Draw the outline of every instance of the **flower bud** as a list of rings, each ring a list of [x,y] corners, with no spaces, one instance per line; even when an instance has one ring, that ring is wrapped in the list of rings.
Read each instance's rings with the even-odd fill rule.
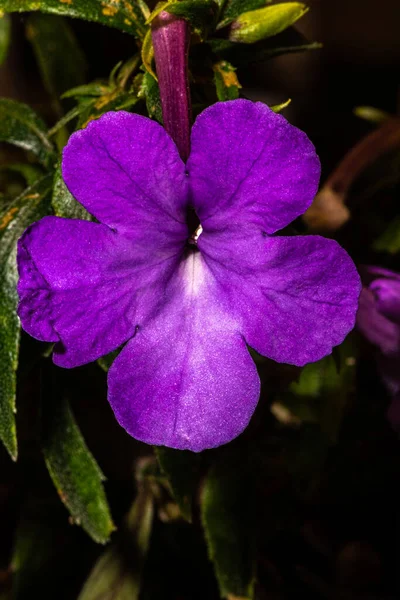
[[[307,12],[308,8],[303,3],[293,2],[286,2],[243,13],[232,23],[229,36],[230,41],[250,44],[275,35],[281,32],[293,24]]]

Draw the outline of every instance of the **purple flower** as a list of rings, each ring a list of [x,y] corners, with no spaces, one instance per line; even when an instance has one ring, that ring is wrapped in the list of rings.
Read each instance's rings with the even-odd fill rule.
[[[19,313],[24,329],[37,339],[55,342],[54,363],[68,368],[90,362],[126,343],[108,372],[109,400],[119,422],[132,436],[148,443],[198,451],[229,442],[245,429],[258,401],[260,382],[247,346],[276,361],[299,365],[318,360],[340,344],[354,324],[360,288],[359,278],[352,260],[336,242],[316,236],[278,237],[272,235],[308,209],[316,192],[320,170],[318,157],[307,136],[262,104],[241,100],[212,105],[199,116],[192,130],[190,156],[185,167],[172,140],[161,126],[147,118],[123,112],[109,113],[71,136],[63,156],[63,176],[70,191],[100,223],[46,217],[26,230],[19,244]],[[187,214],[192,205],[203,228],[196,242],[190,241]]]
[[[378,267],[366,267],[362,277],[365,284],[360,295],[359,308],[357,315],[357,327],[369,341],[379,349],[378,357],[378,367],[384,383],[393,399],[388,411],[388,418],[394,428],[400,431],[400,274]]]

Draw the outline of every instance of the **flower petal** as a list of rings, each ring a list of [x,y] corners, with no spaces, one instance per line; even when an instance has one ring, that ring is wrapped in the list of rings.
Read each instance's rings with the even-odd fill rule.
[[[50,217],[46,217],[27,229],[19,242],[18,263],[20,278],[18,285],[20,300],[18,312],[24,329],[35,338],[45,341],[57,342],[54,353],[54,363],[64,367],[72,367],[92,361],[117,348],[134,335],[136,326],[145,321],[155,311],[162,298],[162,286],[177,263],[177,257],[166,254],[163,258],[156,254],[152,259],[142,257],[143,248],[135,249],[127,239],[101,224]]]
[[[119,423],[134,437],[147,443],[197,451],[227,443],[244,430],[255,408],[259,395],[259,381],[256,368],[249,354],[244,340],[228,312],[224,312],[216,294],[215,283],[199,253],[191,253],[181,264],[179,271],[166,288],[167,306],[149,325],[140,329],[116,359],[109,372],[109,400]]]
[[[262,232],[244,228],[240,236],[234,227],[235,234],[227,228],[223,233],[201,234],[198,244],[210,269],[220,286],[220,293],[241,323],[241,330],[248,344],[260,353],[276,361],[301,366],[309,362],[317,361],[331,352],[333,346],[340,344],[354,325],[361,285],[359,276],[350,257],[335,241],[316,236],[278,237],[264,236]]]
[[[389,356],[392,355],[397,356],[400,350],[400,326],[391,320],[381,312],[380,307],[374,295],[370,289],[363,288],[359,300],[359,308],[357,314],[357,327],[368,340],[373,344],[379,347],[384,354]]]
[[[74,197],[101,222],[123,232],[128,232],[132,235],[136,230],[146,228],[149,236],[167,243],[176,236],[187,237],[186,211],[188,184],[184,165],[172,140],[161,126],[150,119],[123,111],[106,113],[99,119],[88,124],[86,128],[73,134],[63,152],[62,172],[66,185]]]
[[[313,145],[304,133],[287,122],[281,115],[277,115],[263,103],[254,103],[244,99],[215,104],[204,111],[197,119],[192,129],[191,152],[187,165],[189,174],[194,206],[204,230],[221,229],[229,223],[252,222],[267,232],[272,233],[284,227],[304,212],[311,204],[317,190],[320,173],[320,164]]]

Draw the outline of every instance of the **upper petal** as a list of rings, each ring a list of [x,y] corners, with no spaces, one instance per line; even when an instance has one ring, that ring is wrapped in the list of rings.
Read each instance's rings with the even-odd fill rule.
[[[228,311],[223,309],[213,278],[199,253],[190,253],[165,289],[166,306],[156,318],[138,331],[116,359],[109,372],[109,400],[119,423],[134,437],[147,443],[197,451],[227,443],[242,432],[254,411],[259,395],[259,381],[256,369],[237,324]]]
[[[19,280],[18,289],[20,300],[18,311],[23,328],[32,336],[43,341],[57,342],[54,353],[54,361],[61,366],[72,367],[92,361],[117,348],[134,335],[137,326],[148,319],[162,302],[162,287],[177,263],[176,254],[157,254],[144,257],[142,248],[137,249],[129,240],[101,224],[50,217],[46,217],[27,229],[19,242],[18,255]]]
[[[92,214],[100,221],[122,232],[134,233],[145,228],[148,234],[163,242],[188,235],[185,221],[188,187],[184,165],[172,140],[161,126],[150,119],[123,111],[107,113],[97,120],[89,123],[86,128],[73,134],[63,152],[62,172],[66,185],[74,197]]]
[[[313,145],[304,133],[290,124],[262,103],[255,103],[245,100],[236,100],[212,105],[199,115],[193,127],[191,141],[191,153],[187,164],[193,203],[204,230],[220,229],[231,223],[253,222],[268,233],[272,233],[284,227],[301,214],[310,206],[317,190],[320,173],[320,164]]]
[[[334,241],[316,236],[270,237],[250,228],[242,231],[241,236],[235,229],[216,234],[201,234],[198,244],[210,269],[219,283],[224,297],[228,297],[231,310],[241,322],[241,330],[248,344],[260,353],[276,361],[301,366],[309,362],[317,361],[331,352],[333,346],[339,345],[354,326],[361,286],[359,277],[353,262],[346,252]]]

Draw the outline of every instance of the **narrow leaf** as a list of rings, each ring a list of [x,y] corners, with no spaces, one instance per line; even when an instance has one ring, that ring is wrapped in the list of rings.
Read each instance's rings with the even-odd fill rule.
[[[239,82],[235,71],[236,71],[232,64],[224,60],[223,60],[213,65],[214,75],[214,79],[218,100],[222,101],[233,100],[239,98],[239,89],[242,87]]]
[[[93,82],[91,83],[75,87],[63,93],[62,98],[72,98],[70,97],[78,98],[81,96],[93,96],[97,97],[110,92],[110,87],[104,83],[98,82]]]
[[[139,600],[142,573],[149,547],[154,513],[153,499],[148,483],[144,481],[139,483],[138,493],[117,540],[99,559],[89,576],[77,600]]]
[[[194,495],[196,491],[196,483],[198,482],[200,461],[200,455],[187,451],[181,451],[163,447],[156,447],[155,452],[162,471],[166,476],[170,485],[173,496],[177,502],[183,517],[191,523],[192,517],[192,508]]]
[[[272,110],[277,113],[281,112],[283,109],[287,107],[291,103],[291,99],[289,98],[288,100],[284,102],[277,105],[270,106],[271,110]]]
[[[148,73],[157,81],[157,77],[153,69],[154,50],[152,42],[152,38],[151,29],[149,28],[144,39],[141,52],[142,61],[145,68]]]
[[[231,598],[237,597],[249,599],[253,598],[255,573],[255,493],[253,476],[248,463],[235,454],[221,460],[212,467],[206,479],[202,494],[201,515],[210,557],[214,565],[216,575],[222,597]]]
[[[46,464],[54,484],[63,502],[70,512],[75,522],[81,525],[86,532],[97,542],[102,543],[106,542],[114,528],[102,483],[105,479],[95,460],[87,447],[70,409],[68,402],[65,398],[54,398],[51,386],[47,381],[48,389],[44,396],[42,410],[42,445]],[[47,375],[47,379],[51,379],[51,375]]]
[[[118,29],[131,34],[140,39],[144,37],[145,32],[144,19],[142,12],[137,2],[133,0],[65,0],[62,2],[59,0],[1,0],[1,9],[5,12],[18,12],[37,11],[75,18],[100,23],[104,25]]]
[[[46,167],[51,167],[55,160],[55,156],[53,147],[46,134],[47,128],[43,122],[30,107],[17,101],[1,98],[0,101],[0,141],[7,142],[31,152],[36,155],[39,161]]]
[[[90,220],[93,218],[91,216],[80,203],[78,203],[68,190],[63,180],[60,163],[55,170],[52,199],[52,206],[56,215],[61,217],[73,219]]]
[[[20,330],[19,320],[16,314],[18,299],[16,288],[18,277],[16,262],[17,241],[27,227],[34,221],[47,214],[51,188],[51,176],[45,176],[27,190],[10,205],[0,217],[0,362],[1,366],[0,375],[0,437],[14,461],[17,456],[17,444],[15,420],[16,369],[17,371]]]
[[[163,121],[162,116],[162,112],[159,88],[157,81],[150,74],[146,72],[144,75],[139,93],[139,97],[145,97],[146,105],[149,117],[153,118],[162,124]]]
[[[6,57],[10,41],[11,33],[11,20],[9,16],[5,14],[0,14],[0,65],[3,63]]]

